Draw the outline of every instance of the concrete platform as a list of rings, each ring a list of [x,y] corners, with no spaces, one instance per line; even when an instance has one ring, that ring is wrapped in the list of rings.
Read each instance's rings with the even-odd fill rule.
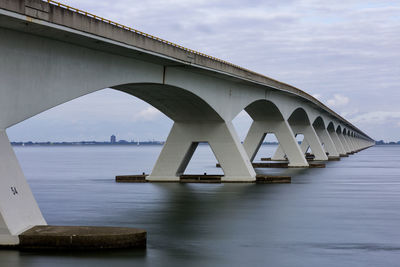
[[[222,181],[223,175],[205,174],[194,174],[190,175],[181,175],[179,183],[219,183],[217,184],[224,183],[258,183],[262,184],[271,183],[291,183],[291,176],[277,176],[269,175],[257,174],[255,181],[243,181],[245,182],[237,181]],[[147,175],[126,175],[122,176],[116,176],[116,182],[121,182],[138,183],[149,182],[156,183],[160,181],[148,181],[145,179]]]
[[[291,167],[288,162],[283,162],[283,161],[281,162],[272,162],[252,163],[252,166],[255,168],[324,168],[327,166],[323,163],[311,162],[308,162],[309,166],[307,167]],[[220,167],[220,163],[219,165],[217,162],[216,167]]]
[[[116,176],[116,182],[132,182],[141,183],[139,182],[145,183],[147,182],[146,177],[147,175],[145,174],[141,174],[143,175],[120,175]]]
[[[287,159],[281,159],[283,160],[277,159],[279,160],[274,160],[270,157],[266,157],[268,158],[262,158],[259,160],[264,161],[282,161],[287,162]]]
[[[257,175],[256,178],[256,183],[264,184],[267,183],[267,184],[274,183],[291,183],[291,177],[289,176],[275,176],[261,175]]]
[[[145,230],[132,228],[112,227],[77,226],[76,226],[36,226],[19,235],[20,243],[16,248],[23,250],[95,250],[114,249],[137,248],[145,248],[146,246],[147,234]]]
[[[340,161],[340,156],[337,157],[333,156],[328,156],[328,161]]]
[[[262,158],[259,160],[264,161],[268,161],[281,162],[279,161],[287,162],[287,159],[273,159],[269,157],[265,158]],[[316,157],[305,157],[307,161],[313,161],[315,160],[314,158]]]
[[[220,183],[222,182],[221,179],[223,175],[210,175],[205,174],[201,175],[181,175],[180,178],[180,182],[183,183]]]

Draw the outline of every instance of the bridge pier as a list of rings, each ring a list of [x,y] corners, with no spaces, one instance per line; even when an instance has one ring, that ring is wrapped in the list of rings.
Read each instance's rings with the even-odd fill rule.
[[[346,154],[352,153],[351,152],[351,150],[345,138],[343,133],[340,131],[337,133],[340,140],[343,146],[345,153]]]
[[[304,149],[305,149],[304,153],[305,153],[309,146],[311,150],[315,156],[314,160],[328,160],[328,158],[316,133],[312,125],[300,124],[296,124],[298,125],[291,125],[291,126],[293,130],[296,134],[300,134],[300,133],[304,135],[304,139],[303,143],[305,140]]]
[[[308,164],[295,138],[292,130],[289,125],[287,121],[282,120],[266,120],[260,121],[258,120],[253,122],[247,135],[244,142],[244,147],[246,151],[248,156],[252,161],[257,153],[267,133],[274,133],[279,142],[279,147],[283,154],[286,155],[289,162],[289,167],[308,167]]]
[[[353,153],[357,150],[352,139],[350,135],[346,135],[347,140],[349,144],[350,148],[351,149]]]
[[[306,154],[308,149],[310,148],[310,146],[306,139],[304,138],[300,145],[301,150],[303,154]]]
[[[329,154],[328,156],[328,160],[330,158],[335,158],[339,157],[339,153],[333,141],[326,128],[315,128],[315,130],[319,138],[324,145],[324,147],[325,151]]]
[[[19,164],[13,149],[6,134],[5,130],[0,130],[0,245],[19,245],[19,239],[18,235],[36,225],[46,225],[46,222],[43,217]]]
[[[339,154],[339,156],[345,156],[346,154],[346,152],[342,143],[336,131],[328,128],[328,132],[335,146],[335,147]]]
[[[286,155],[282,148],[280,142],[275,152],[271,158],[271,160],[278,161],[282,161],[287,160]],[[301,147],[300,149],[301,153],[302,151]],[[296,138],[295,140],[298,145]],[[304,154],[302,153],[303,154],[303,158],[304,156]]]
[[[146,179],[150,181],[179,181],[195,151],[199,142],[208,142],[223,170],[224,174],[221,181],[255,181],[256,174],[245,151],[238,138],[234,128],[231,122],[175,122],[154,167],[151,173]]]

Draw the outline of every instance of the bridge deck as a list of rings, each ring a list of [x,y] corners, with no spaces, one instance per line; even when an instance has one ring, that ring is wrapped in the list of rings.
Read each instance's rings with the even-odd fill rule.
[[[0,0],[0,21],[0,27],[10,28],[77,44],[83,46],[136,58],[153,62],[158,61],[167,66],[182,66],[197,72],[205,72],[217,76],[222,76],[226,79],[232,79],[246,83],[250,83],[254,86],[265,86],[273,90],[279,90],[294,94],[312,103],[317,107],[325,111],[359,132],[364,133],[335,112],[307,93],[295,87],[249,70],[223,60],[192,50],[121,24],[52,0],[43,1],[39,0],[16,0],[12,1],[6,0]],[[22,15],[24,17],[11,19],[4,11],[12,11]]]

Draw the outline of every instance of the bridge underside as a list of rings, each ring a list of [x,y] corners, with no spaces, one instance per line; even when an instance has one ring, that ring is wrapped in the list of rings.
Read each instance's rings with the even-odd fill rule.
[[[93,35],[32,19],[25,16],[0,9],[0,112],[0,244],[19,244],[18,234],[36,225],[46,224],[22,171],[6,134],[6,129],[37,114],[68,101],[104,88],[112,88],[136,96],[154,106],[173,120],[174,124],[155,166],[147,179],[153,181],[176,181],[185,170],[199,142],[208,142],[224,172],[223,181],[242,182],[255,181],[256,173],[251,164],[266,134],[271,133],[275,134],[280,144],[273,158],[279,160],[288,160],[290,167],[308,167],[305,152],[310,148],[316,159],[322,161],[360,151],[374,144],[370,138],[346,121],[301,96],[271,86],[253,82],[218,71],[210,71],[203,68],[195,68],[189,63],[184,63],[143,51]],[[242,145],[231,122],[241,110],[246,110],[254,121]],[[303,134],[305,138],[300,146],[296,140],[296,134]],[[55,34],[49,39],[49,33]]]

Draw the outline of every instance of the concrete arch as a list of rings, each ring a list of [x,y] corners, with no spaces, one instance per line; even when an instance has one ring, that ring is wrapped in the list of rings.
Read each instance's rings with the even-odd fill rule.
[[[301,107],[295,109],[288,119],[288,123],[289,123],[295,135],[298,134],[304,134],[304,139],[301,144],[301,149],[302,153],[306,153],[309,147],[317,160],[328,160],[326,153],[323,148],[319,137],[318,136],[317,132],[314,128],[312,123],[317,119],[311,121],[305,109]],[[321,117],[320,120],[323,122]]]
[[[281,112],[277,106],[271,101],[265,99],[261,99],[253,102],[246,107],[245,110],[250,116],[254,121],[269,119],[272,120],[284,120],[284,118]]]
[[[153,106],[175,121],[218,121],[222,122],[223,120],[219,114],[204,100],[190,91],[185,89],[174,86],[162,84],[144,84],[140,83],[134,84],[126,84],[110,87],[112,88],[121,91],[139,98]]]
[[[334,127],[332,122],[329,122],[328,126],[325,123],[322,117],[323,116],[319,116],[314,120],[313,125],[314,129],[317,134],[320,141],[323,146],[324,150],[328,156],[328,159],[332,160],[336,160],[339,158],[340,154],[338,150],[335,138],[336,137],[332,137],[332,135],[330,132],[334,131]]]
[[[338,132],[338,128],[340,128],[340,125],[335,126],[335,122],[334,121],[330,121],[327,127],[327,130],[331,138],[336,150],[338,155],[341,156],[342,156],[346,155],[346,151],[343,144],[341,139],[339,136],[339,132],[341,133],[341,128]]]
[[[327,128],[328,132],[332,132],[332,131],[336,132],[336,128],[333,122],[332,121],[328,123]]]
[[[249,104],[245,109],[253,120],[252,124],[244,141],[243,145],[249,159],[253,161],[266,135],[270,133],[274,133],[280,144],[279,149],[283,155],[281,156],[289,160],[289,166],[308,166],[308,165],[295,139],[294,134],[277,105],[271,101],[263,99],[257,100]]]
[[[346,155],[352,152],[352,149],[346,137],[347,129],[342,125],[338,125],[336,131],[337,134],[339,139],[340,139],[343,149]]]
[[[314,120],[313,124],[314,128],[322,129],[326,129],[326,125],[322,117],[320,116],[319,116]]]
[[[288,119],[288,121],[290,124],[294,124],[307,125],[311,124],[309,117],[307,113],[304,108],[300,107],[295,110],[294,110]]]

